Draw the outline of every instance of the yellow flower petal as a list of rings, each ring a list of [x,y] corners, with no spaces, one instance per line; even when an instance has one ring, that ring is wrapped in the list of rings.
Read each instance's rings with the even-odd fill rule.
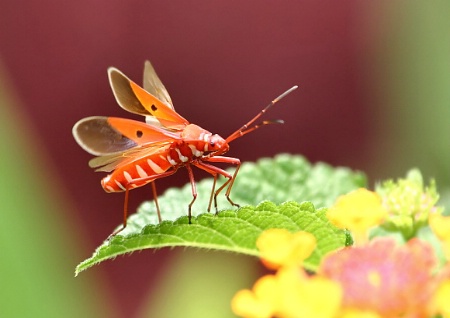
[[[235,294],[231,302],[232,311],[238,316],[242,317],[251,318],[270,318],[272,315],[272,309],[270,304],[265,303],[256,297],[252,291],[245,289],[247,290],[242,290]]]
[[[339,316],[339,318],[383,318],[377,313],[372,311],[355,309],[345,309]]]
[[[292,233],[284,229],[270,229],[263,232],[258,239],[256,243],[262,258],[266,266],[273,269],[276,269],[282,266],[297,266],[302,264],[305,259],[309,257],[315,248],[316,244],[316,240],[314,236],[307,232],[302,232]]]
[[[277,272],[277,276],[280,286],[279,291],[281,292],[280,305],[276,312],[278,317],[303,317],[330,318],[334,317],[339,311],[342,299],[342,290],[339,284],[328,279],[320,276],[309,277],[303,272],[292,268],[283,268]]]
[[[444,216],[439,213],[435,213],[430,215],[429,220],[429,224],[431,228],[438,238],[443,241],[450,241],[450,216]]]
[[[360,240],[365,238],[369,229],[374,226],[381,224],[387,216],[387,211],[383,208],[381,199],[377,193],[361,188],[338,198],[334,206],[329,209],[327,213],[327,216],[332,223],[339,228],[348,229],[356,236],[355,241]]]
[[[441,240],[442,248],[447,260],[450,260],[450,216],[444,216],[439,213],[434,213],[429,216],[429,224],[432,230],[439,239]]]
[[[432,305],[434,313],[442,315],[442,317],[446,318],[450,318],[450,279],[445,281],[444,281],[438,288],[434,296],[433,295]]]
[[[249,290],[242,290],[237,293],[232,300],[231,304],[233,312],[238,316],[252,318],[261,318],[270,317],[273,315],[275,308],[279,306],[278,301],[279,296],[277,279],[272,275],[267,275],[260,278],[253,286],[253,291]]]

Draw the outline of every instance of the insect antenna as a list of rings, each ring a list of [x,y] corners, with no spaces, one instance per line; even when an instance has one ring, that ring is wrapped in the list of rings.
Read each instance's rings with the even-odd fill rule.
[[[294,86],[277,97],[254,117],[248,122],[239,129],[226,138],[226,142],[228,143],[232,141],[265,125],[270,124],[281,124],[284,122],[281,120],[264,121],[251,127],[251,125],[258,119],[271,107],[283,98],[289,94],[293,91],[298,88],[298,86]]]
[[[231,141],[235,139],[243,136],[265,125],[276,124],[284,124],[284,121],[282,120],[266,120],[259,123],[254,125],[255,126],[248,127],[244,130],[240,130],[239,132],[240,132],[236,137],[230,140],[227,139],[227,142]]]

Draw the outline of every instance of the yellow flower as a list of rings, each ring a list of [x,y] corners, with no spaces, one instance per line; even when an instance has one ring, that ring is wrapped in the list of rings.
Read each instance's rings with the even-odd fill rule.
[[[233,298],[231,302],[231,306],[234,313],[239,316],[249,318],[268,318],[272,317],[275,310],[278,306],[277,301],[278,297],[277,290],[277,282],[274,275],[266,275],[259,279],[254,285],[252,290],[245,289],[238,292]]]
[[[234,297],[231,304],[233,312],[239,316],[249,318],[265,318],[274,317],[287,318],[304,317],[333,318],[339,312],[342,298],[342,291],[339,284],[323,277],[309,277],[301,267],[303,261],[311,255],[316,245],[316,239],[312,234],[305,232],[292,233],[284,229],[270,229],[263,232],[258,239],[256,244],[260,251],[263,262],[271,268],[279,269],[275,275],[267,275],[261,278],[256,282],[251,290],[241,290]],[[324,304],[323,299],[328,299]]]
[[[342,289],[339,283],[333,281],[321,276],[312,276],[314,277],[303,276],[301,280],[293,281],[292,275],[284,273],[285,269],[281,269],[277,274],[282,282],[284,276],[285,285],[290,285],[292,288],[283,288],[281,307],[278,311],[278,317],[300,317],[329,318],[335,317],[340,310],[342,299]]]
[[[343,310],[339,316],[339,318],[382,318],[378,313],[368,310],[362,310],[356,309],[350,308],[352,309],[347,309]]]
[[[342,291],[339,284],[320,276],[308,277],[304,271],[293,267],[279,269],[276,275],[268,275],[263,277],[255,283],[252,291],[248,290],[243,290],[237,293],[232,301],[232,309],[235,314],[242,317],[251,318],[266,318],[275,316],[281,318],[309,317],[322,318],[333,318],[339,312],[342,298]]]
[[[440,284],[433,297],[432,302],[432,307],[435,314],[439,314],[444,318],[450,318],[450,279],[447,279]]]
[[[381,198],[375,193],[363,188],[358,189],[338,198],[334,206],[329,209],[327,213],[327,216],[332,223],[337,227],[350,230],[354,236],[355,243],[360,244],[364,243],[367,239],[368,231],[371,227],[381,224],[387,216],[387,211],[383,208]]]
[[[429,224],[431,228],[437,237],[441,240],[442,248],[447,260],[450,260],[450,216],[444,216],[439,213],[432,213],[429,218]]]
[[[450,216],[444,216],[439,213],[434,213],[430,215],[429,220],[429,224],[433,231],[440,240],[445,241],[450,241]]]
[[[259,237],[256,244],[260,252],[261,257],[265,265],[269,268],[276,269],[282,266],[298,266],[302,264],[304,260],[310,256],[316,246],[316,238],[310,233],[301,231],[296,233],[292,233],[284,229],[270,229],[263,232]]]

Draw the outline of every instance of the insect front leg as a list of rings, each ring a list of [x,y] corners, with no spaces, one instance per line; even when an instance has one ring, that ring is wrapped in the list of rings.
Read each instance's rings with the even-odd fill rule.
[[[205,164],[199,161],[200,162],[193,163],[195,166],[213,175],[213,183],[210,196],[209,202],[208,206],[207,211],[210,212],[210,210],[212,202],[214,195],[215,188],[217,180],[219,173],[216,172],[217,167],[212,166],[207,164]],[[217,212],[217,206],[216,208],[216,214]]]
[[[202,161],[197,162],[196,166],[208,172],[213,175],[215,179],[212,192],[214,192],[215,182],[219,173],[221,175],[228,179],[214,194],[214,204],[217,214],[217,196],[224,188],[228,186],[227,190],[225,195],[230,204],[234,206],[239,207],[239,205],[235,203],[231,200],[230,195],[231,189],[241,164],[240,160],[236,158],[217,156],[213,157],[206,157],[202,158]],[[233,175],[224,170],[215,166],[208,164],[203,161],[224,163],[233,164],[237,166],[237,167]],[[208,209],[210,212],[211,202],[211,198],[210,203]]]
[[[216,211],[217,209],[217,197],[220,192],[226,187],[228,186],[225,195],[230,204],[234,206],[239,207],[239,205],[233,202],[230,197],[231,190],[239,170],[241,165],[241,161],[237,158],[228,157],[220,156],[215,156],[211,157],[205,158],[205,161],[212,162],[224,163],[236,165],[236,169],[234,173],[216,192],[214,196],[214,200]],[[225,172],[227,171],[221,170]]]
[[[218,213],[217,207],[216,196],[214,196],[214,192],[217,179],[219,174],[229,179],[224,184],[228,184],[232,175],[222,169],[219,168],[200,161],[197,162],[193,164],[195,165],[195,166],[213,175],[214,179],[212,188],[209,202],[207,211],[210,212],[213,196],[214,198],[216,214]]]
[[[218,174],[217,173],[213,173],[213,178],[214,176],[210,197],[207,211],[210,212],[210,210],[212,202],[214,196],[215,188],[218,176]],[[216,209],[216,214],[217,212],[217,207]]]

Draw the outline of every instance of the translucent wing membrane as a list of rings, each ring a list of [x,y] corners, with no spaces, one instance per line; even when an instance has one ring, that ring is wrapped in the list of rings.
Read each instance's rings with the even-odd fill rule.
[[[73,128],[73,134],[76,141],[83,149],[89,153],[97,156],[110,154],[124,151],[137,146],[138,144],[134,141],[128,138],[116,130],[107,123],[108,117],[101,117],[97,116],[95,117],[87,117],[77,122]]]
[[[95,171],[111,172],[121,165],[126,165],[134,161],[143,157],[152,155],[159,152],[164,153],[171,144],[168,142],[157,143],[151,144],[147,146],[134,148],[124,152],[102,156],[94,158],[89,161],[89,167],[96,169]]]
[[[146,145],[172,141],[180,138],[178,134],[156,127],[148,125],[142,122],[120,118],[95,116],[86,118],[79,121],[73,128],[73,134],[75,139],[82,148],[93,155],[102,156],[123,152],[141,145]]]
[[[151,61],[146,61],[145,63],[143,81],[143,88],[148,92],[153,95],[168,106],[174,110],[174,107],[170,96],[167,90],[157,75],[153,67],[150,62]]]
[[[126,159],[123,152],[119,153],[97,157],[94,158],[89,161],[89,166],[94,169],[97,168],[95,171],[99,171],[110,172],[115,169],[119,165],[125,161]]]
[[[129,112],[145,116],[150,114],[137,98],[134,93],[130,85],[130,80],[120,71],[115,68],[111,67],[108,70],[108,74],[111,87],[114,95],[120,107],[124,109]]]

